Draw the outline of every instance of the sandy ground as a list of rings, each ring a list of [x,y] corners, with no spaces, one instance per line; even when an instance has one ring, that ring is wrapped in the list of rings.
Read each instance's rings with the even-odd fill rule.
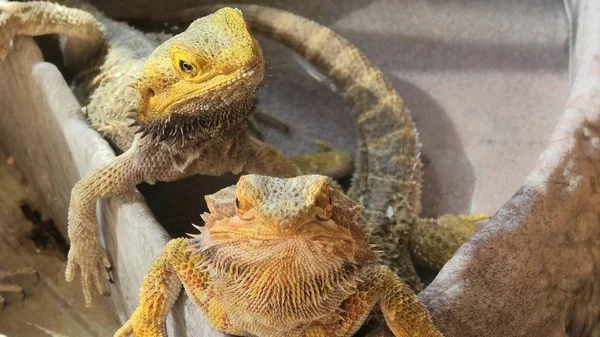
[[[31,267],[39,272],[40,278],[37,284],[35,275],[24,275],[8,278],[0,282],[17,284],[23,287],[26,294],[24,301],[20,293],[1,293],[6,300],[6,306],[0,313],[0,333],[10,337],[49,336],[60,337],[111,336],[120,325],[110,311],[105,299],[97,298],[93,309],[84,309],[79,282],[66,283],[64,276],[68,246],[56,230],[51,220],[42,221],[42,216],[32,209],[44,209],[39,204],[37,195],[20,173],[4,148],[0,144],[0,270]]]

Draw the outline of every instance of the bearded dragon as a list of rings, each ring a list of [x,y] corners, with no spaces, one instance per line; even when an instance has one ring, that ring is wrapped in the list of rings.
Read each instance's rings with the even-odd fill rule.
[[[398,93],[380,70],[372,64],[360,50],[334,31],[311,20],[282,10],[255,5],[236,5],[242,10],[253,31],[265,34],[294,49],[331,79],[353,110],[358,130],[358,152],[351,186],[347,194],[366,207],[359,221],[372,225],[371,241],[382,250],[381,260],[416,291],[420,291],[423,287],[411,261],[437,271],[453,256],[457,249],[478,230],[474,223],[488,218],[486,214],[459,215],[445,214],[435,219],[421,218],[422,168],[418,135],[409,110]],[[179,20],[189,20],[206,11],[206,7],[198,9],[190,9],[178,15]],[[207,7],[213,10],[218,7]]]
[[[359,155],[350,195],[367,206],[361,221],[374,225],[374,239],[383,249],[383,260],[416,290],[421,286],[411,261],[409,247],[415,256],[434,265],[439,258],[427,259],[429,251],[439,252],[442,264],[474,230],[473,221],[480,217],[446,216],[436,220],[420,219],[421,167],[417,135],[409,112],[402,100],[380,71],[355,47],[333,31],[312,21],[284,11],[258,6],[239,5],[245,14],[231,8],[220,9],[212,15],[195,20],[186,31],[160,44],[127,25],[110,20],[90,6],[75,9],[45,2],[0,4],[0,59],[7,53],[10,39],[16,35],[37,35],[55,33],[67,35],[72,48],[64,48],[67,65],[81,70],[77,87],[89,100],[84,108],[92,125],[125,152],[112,162],[85,177],[73,187],[69,212],[69,237],[71,241],[66,277],[68,281],[74,280],[76,268],[80,268],[86,306],[91,305],[91,283],[102,293],[106,292],[102,278],[108,278],[109,258],[98,242],[95,202],[99,199],[131,190],[140,182],[171,181],[195,174],[217,175],[242,171],[284,177],[300,174],[298,167],[274,148],[245,134],[243,125],[253,111],[254,93],[263,79],[264,63],[260,47],[251,34],[247,22],[256,30],[264,32],[298,51],[330,77],[354,109],[359,131]],[[134,119],[134,127],[129,127],[128,116]],[[424,233],[425,241],[414,236]],[[72,43],[83,39],[87,44]]]
[[[255,175],[247,175],[240,178],[238,184],[205,197],[210,212],[202,215],[206,225],[189,239],[172,239],[145,276],[140,292],[140,303],[132,316],[114,336],[121,337],[133,334],[137,337],[166,336],[166,318],[182,287],[207,318],[213,328],[232,335],[264,337],[335,337],[350,337],[361,327],[373,309],[379,307],[394,336],[442,337],[441,333],[435,328],[427,311],[410,288],[386,266],[382,265],[367,241],[369,226],[356,223],[364,207],[330,186],[328,177],[309,175],[291,178],[279,178]]]
[[[298,167],[273,147],[245,134],[245,123],[254,109],[254,93],[263,79],[264,63],[260,47],[251,34],[240,12],[228,7],[210,16],[197,20],[183,33],[158,46],[140,32],[124,24],[110,20],[91,7],[85,6],[85,11],[46,2],[0,4],[0,59],[8,53],[10,39],[16,35],[37,35],[57,33],[89,42],[74,55],[66,53],[65,58],[68,65],[79,69],[80,75],[75,87],[90,98],[84,108],[92,126],[115,143],[118,148],[126,151],[115,160],[79,181],[73,188],[69,213],[69,237],[71,242],[66,273],[67,282],[74,279],[76,268],[80,268],[86,305],[91,306],[91,282],[101,294],[106,291],[101,278],[108,278],[109,258],[98,242],[95,204],[98,199],[132,190],[136,184],[143,182],[170,181],[196,174],[215,175],[245,171],[280,176],[293,176],[300,173]],[[132,116],[137,127],[129,127]]]

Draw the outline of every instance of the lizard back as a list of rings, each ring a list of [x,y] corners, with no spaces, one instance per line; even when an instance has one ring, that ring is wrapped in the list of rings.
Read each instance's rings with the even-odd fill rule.
[[[123,152],[130,146],[134,137],[135,129],[128,126],[132,121],[129,117],[136,108],[139,92],[131,86],[139,75],[146,59],[162,42],[172,36],[167,34],[146,34],[122,22],[118,22],[107,17],[93,6],[76,1],[71,1],[65,4],[84,10],[90,13],[104,25],[107,42],[107,51],[103,61],[80,70],[80,75],[72,82],[72,88],[83,107],[84,112],[90,122],[92,127],[111,140]]]

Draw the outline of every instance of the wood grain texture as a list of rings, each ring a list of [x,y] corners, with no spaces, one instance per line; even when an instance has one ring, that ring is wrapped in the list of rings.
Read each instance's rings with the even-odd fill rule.
[[[114,154],[107,142],[88,126],[80,113],[80,107],[60,73],[54,65],[43,62],[39,49],[30,38],[19,37],[14,40],[12,51],[6,61],[0,64],[0,109],[3,118],[0,127],[0,141],[4,143],[29,179],[36,184],[50,213],[62,232],[66,234],[67,214],[70,191],[75,182],[83,175],[113,158]],[[121,321],[128,318],[138,303],[138,290],[144,275],[149,266],[170,238],[154,218],[138,192],[100,202],[100,232],[114,265],[113,274],[115,284],[110,287],[112,294],[109,298],[114,311]],[[224,336],[207,328],[204,320],[185,295],[177,303],[168,324],[171,336]]]

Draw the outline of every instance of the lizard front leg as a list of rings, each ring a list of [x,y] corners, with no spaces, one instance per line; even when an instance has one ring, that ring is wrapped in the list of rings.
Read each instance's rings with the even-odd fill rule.
[[[288,157],[300,170],[304,174],[319,174],[328,176],[333,179],[339,179],[347,176],[353,172],[353,160],[351,155],[347,152],[336,149],[323,141],[317,140],[316,143],[319,148],[319,152],[295,156]],[[248,122],[249,128],[257,137],[260,141],[264,140],[258,126],[258,121],[269,124],[286,133],[290,132],[289,126],[283,120],[261,108],[255,106],[255,112]]]
[[[434,324],[426,308],[419,300],[415,293],[392,272],[387,266],[382,265],[378,265],[369,268],[365,274],[363,288],[368,291],[368,296],[374,298],[380,307],[386,322],[393,333],[395,337],[443,337]]]
[[[66,280],[70,282],[74,280],[77,267],[81,270],[81,280],[86,307],[90,307],[92,300],[91,281],[95,284],[97,291],[102,294],[107,294],[102,278],[109,279],[108,270],[111,264],[107,254],[98,241],[98,230],[96,218],[96,203],[99,199],[120,194],[131,190],[144,179],[142,170],[150,170],[154,168],[145,168],[137,162],[137,157],[141,155],[138,147],[134,144],[130,149],[103,167],[90,174],[76,183],[72,190],[68,215],[68,233],[71,243],[65,275]]]
[[[135,337],[167,337],[166,320],[168,313],[178,296],[183,285],[187,293],[201,310],[205,313],[212,327],[227,333],[242,336],[244,332],[232,326],[222,306],[216,299],[210,297],[209,291],[209,275],[197,267],[202,255],[192,255],[189,243],[186,239],[173,239],[166,246],[161,254],[156,260],[144,278],[140,291],[140,302],[138,307],[124,326],[115,333],[114,337],[124,337],[129,336],[133,333]]]
[[[39,1],[31,2],[14,2],[0,3],[0,61],[5,59],[9,51],[12,38],[17,35],[36,36],[50,34],[59,34],[84,40],[93,45],[88,48],[88,56],[92,57],[106,46],[103,27],[90,13],[80,10],[66,7],[49,2]]]
[[[365,322],[375,305],[379,304],[388,325],[396,337],[444,337],[434,325],[424,305],[420,303],[416,295],[409,286],[402,282],[392,270],[382,264],[365,268],[363,279],[364,283],[360,284],[356,292],[343,302],[340,307],[340,316],[338,316],[329,323],[315,323],[308,327],[300,336],[305,337],[352,337]]]

